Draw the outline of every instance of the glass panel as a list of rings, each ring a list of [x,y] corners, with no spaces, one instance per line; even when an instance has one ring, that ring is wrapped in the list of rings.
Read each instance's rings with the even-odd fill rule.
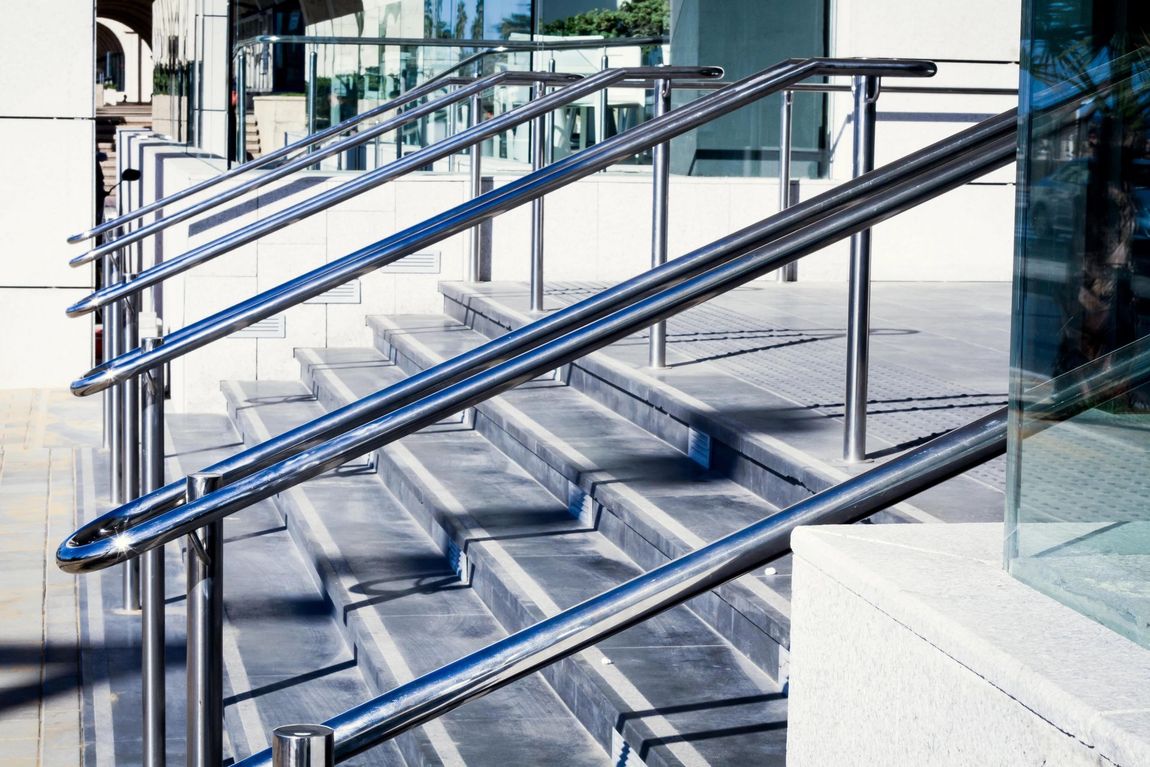
[[[1135,378],[1118,396],[1100,396],[1092,376],[1124,365],[1150,341],[1150,4],[1084,0],[1029,0],[1023,49],[1023,129],[1012,385],[1013,418],[1010,439],[1006,553],[1009,570],[1022,580],[1146,646],[1150,646],[1150,403],[1145,368],[1134,369]],[[1051,392],[1077,403],[1078,415],[1058,423],[1046,419],[1040,400]]]

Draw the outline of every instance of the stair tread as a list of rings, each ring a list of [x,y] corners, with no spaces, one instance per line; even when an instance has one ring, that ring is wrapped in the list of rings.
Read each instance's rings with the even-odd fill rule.
[[[473,591],[462,586],[441,551],[373,474],[356,471],[355,462],[280,495],[308,542],[310,557],[327,560],[326,590],[356,637],[358,649],[382,678],[378,692],[435,669],[507,634]],[[571,714],[540,678],[529,678],[440,718],[439,731],[426,734],[432,748],[445,760],[453,750],[468,764],[525,763],[535,759],[573,764],[602,764],[604,752],[576,726]],[[225,382],[225,391],[248,439],[258,441],[318,416],[324,411],[299,382]],[[467,737],[476,722],[483,722],[486,738]]]
[[[588,598],[641,573],[641,569],[603,536],[574,517],[552,494],[480,435],[469,429],[415,434],[382,451],[400,465],[401,473],[417,486],[413,491],[449,526],[453,526],[473,558],[480,557],[535,605],[522,626]],[[785,704],[772,680],[748,662],[720,636],[687,609],[679,608],[603,642],[600,646],[651,705],[661,710],[707,689],[711,707],[723,699],[746,701],[743,711],[736,704],[722,714],[723,721],[747,728],[740,738],[713,738],[713,742],[692,744],[713,763],[735,763],[751,754],[782,753],[783,733],[779,729]],[[402,374],[370,349],[304,349],[298,355],[338,376],[345,398],[358,397],[400,379]],[[659,726],[696,730],[700,721],[686,711]],[[664,671],[668,663],[689,668],[670,686]],[[720,683],[709,673],[698,674],[698,668],[723,669],[734,676]],[[611,654],[617,649],[623,652],[618,660]],[[659,739],[647,734],[649,744]]]

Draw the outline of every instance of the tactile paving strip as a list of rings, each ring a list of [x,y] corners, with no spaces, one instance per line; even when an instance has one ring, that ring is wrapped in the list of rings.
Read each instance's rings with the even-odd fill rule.
[[[707,302],[668,321],[668,347],[698,363],[706,363],[829,419],[844,418],[845,366],[845,328],[815,332],[790,329]],[[872,364],[869,370],[867,435],[895,447],[909,447],[965,424],[1006,404],[1006,392],[977,392],[909,367],[887,364]],[[570,304],[605,288],[605,284],[572,282],[549,285],[547,295]],[[989,486],[1002,490],[1005,486],[1005,460],[998,459],[966,473]],[[646,344],[647,332],[628,337],[622,344]]]

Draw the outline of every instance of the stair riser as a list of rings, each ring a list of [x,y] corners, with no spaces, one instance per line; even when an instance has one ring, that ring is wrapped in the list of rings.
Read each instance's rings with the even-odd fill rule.
[[[579,487],[604,513],[597,520],[600,532],[646,571],[690,551],[681,541],[667,536],[627,499],[616,495],[612,482],[599,482],[565,463],[562,457],[535,442],[530,449],[525,443],[533,442],[512,431],[493,405],[486,403],[476,407],[475,428],[489,441],[519,465],[563,503],[569,503],[572,487]],[[695,599],[689,605],[696,614],[775,680],[779,681],[781,652],[789,643],[789,623],[786,616],[765,609],[760,600],[738,581],[722,585],[718,590]],[[401,336],[392,341],[377,336],[377,345],[407,374],[418,372],[429,360],[415,360],[407,354]],[[323,400],[334,403],[335,397],[322,384],[322,379],[305,365],[305,378]]]

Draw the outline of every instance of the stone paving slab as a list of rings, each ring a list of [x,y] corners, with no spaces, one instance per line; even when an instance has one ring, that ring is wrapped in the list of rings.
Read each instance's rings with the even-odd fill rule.
[[[0,558],[4,575],[0,591],[0,767],[35,765],[78,765],[82,754],[78,603],[76,577],[59,572],[53,560],[57,543],[75,527],[80,500],[81,466],[89,461],[101,438],[100,401],[78,400],[64,390],[0,390]]]

